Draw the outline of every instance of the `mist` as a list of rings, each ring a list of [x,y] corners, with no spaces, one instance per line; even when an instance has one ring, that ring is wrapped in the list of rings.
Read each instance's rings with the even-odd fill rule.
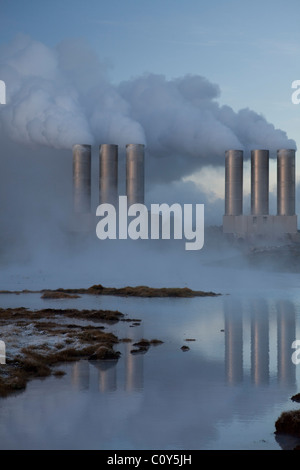
[[[224,199],[216,194],[213,180],[210,192],[190,177],[205,167],[223,171],[225,149],[234,148],[245,150],[245,159],[250,158],[250,150],[256,148],[268,148],[272,159],[278,148],[296,148],[295,142],[282,130],[276,128],[257,112],[246,108],[236,112],[229,106],[219,106],[218,99],[221,95],[220,87],[203,76],[188,75],[168,80],[164,75],[148,74],[117,84],[111,82],[109,76],[109,64],[100,61],[96,53],[82,39],[67,39],[52,48],[27,36],[19,35],[11,43],[0,46],[0,78],[6,82],[7,104],[0,107],[0,132],[1,148],[0,171],[0,210],[1,228],[0,239],[1,285],[7,289],[17,280],[23,288],[42,287],[78,287],[99,283],[106,285],[146,284],[153,285],[179,285],[212,290],[214,286],[247,285],[247,261],[242,265],[243,275],[225,265],[227,261],[240,254],[240,250],[220,237],[220,228],[224,211]],[[119,144],[120,169],[119,173],[120,193],[124,195],[125,181],[125,144],[130,143],[143,143],[146,147],[146,203],[184,203],[205,205],[205,227],[216,226],[216,230],[207,233],[203,249],[195,253],[185,252],[184,241],[143,241],[104,242],[97,239],[95,231],[87,236],[70,232],[70,217],[72,213],[72,147],[74,143],[92,144],[92,211],[94,215],[98,204],[98,147],[103,143]]]

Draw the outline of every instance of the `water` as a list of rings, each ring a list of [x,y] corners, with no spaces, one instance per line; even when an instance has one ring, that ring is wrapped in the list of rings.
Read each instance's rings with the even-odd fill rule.
[[[133,328],[122,322],[107,328],[121,337],[159,339],[165,342],[157,347],[152,346],[145,355],[131,355],[131,345],[123,343],[116,348],[123,353],[117,364],[98,365],[85,360],[61,366],[67,373],[64,377],[31,380],[23,393],[0,400],[0,449],[282,449],[274,437],[275,422],[282,411],[298,408],[289,398],[300,390],[300,366],[293,364],[291,343],[300,336],[300,295],[293,285],[290,289],[270,289],[266,291],[234,291],[229,295],[189,299],[149,299],[83,296],[79,299],[42,301],[39,294],[1,295],[0,302],[3,307],[23,306],[36,309],[49,306],[60,308],[103,308],[118,309],[130,317],[142,319],[141,325]],[[187,344],[191,349],[184,353],[180,348]],[[197,341],[186,342],[187,337]]]

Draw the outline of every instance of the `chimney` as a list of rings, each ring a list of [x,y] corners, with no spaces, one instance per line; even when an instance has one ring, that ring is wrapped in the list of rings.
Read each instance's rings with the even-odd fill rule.
[[[100,204],[106,203],[113,204],[116,208],[118,196],[118,146],[113,144],[102,144],[99,149],[99,181],[100,191],[99,196]]]
[[[243,212],[243,150],[227,150],[225,153],[225,215],[241,215]]]
[[[289,149],[281,149],[277,151],[277,215],[295,215],[295,150]]]
[[[91,145],[86,145],[76,144],[72,146],[73,154],[73,203],[74,213],[79,214],[87,214],[91,212]]]
[[[129,206],[136,203],[144,204],[144,144],[126,144],[126,189],[128,207]]]
[[[251,215],[269,215],[269,150],[252,150],[251,153]]]

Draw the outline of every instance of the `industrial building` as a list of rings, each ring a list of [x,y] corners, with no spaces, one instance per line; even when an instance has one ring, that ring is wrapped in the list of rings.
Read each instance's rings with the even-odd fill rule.
[[[225,214],[223,218],[223,233],[232,235],[237,238],[250,239],[262,238],[273,239],[296,238],[297,230],[297,216],[295,212],[295,149],[279,149],[277,153],[277,215],[269,214],[269,150],[251,150],[251,215],[243,215],[243,150],[229,150],[225,152]]]
[[[94,231],[95,225],[95,217],[91,210],[92,202],[91,177],[91,153],[92,149],[91,145],[80,144],[76,144],[72,146],[73,158],[73,214],[71,224],[72,230],[76,232],[83,232]],[[116,210],[118,209],[118,198],[119,194],[118,187],[118,145],[112,144],[103,144],[99,146],[99,204],[107,203],[115,206]],[[145,146],[142,144],[126,144],[126,193],[128,206],[137,203],[144,204],[144,158]]]

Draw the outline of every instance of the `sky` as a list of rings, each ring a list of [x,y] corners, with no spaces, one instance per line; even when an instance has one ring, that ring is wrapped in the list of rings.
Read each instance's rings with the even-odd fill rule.
[[[21,0],[0,0],[0,42],[6,42],[13,39],[16,34],[22,32],[50,46],[54,46],[65,38],[85,38],[101,60],[107,63],[111,80],[116,83],[146,73],[157,73],[173,78],[189,74],[199,74],[220,86],[221,92],[220,102],[228,104],[236,110],[249,107],[262,114],[276,126],[285,129],[291,138],[297,139],[300,117],[300,108],[291,103],[291,82],[300,78],[298,66],[300,56],[299,47],[300,35],[299,26],[300,4],[295,0],[281,1],[277,0],[247,1],[229,0],[225,2],[220,0],[125,0],[59,0],[32,0],[28,2]]]
[[[0,195],[5,198],[10,190],[8,181],[12,174],[20,188],[14,188],[15,206],[24,198],[30,202],[34,186],[39,191],[49,184],[47,198],[53,198],[50,180],[37,184],[38,171],[44,178],[47,171],[54,179],[55,169],[44,161],[48,157],[57,162],[58,154],[65,158],[73,143],[90,143],[95,146],[109,140],[122,146],[133,141],[145,142],[147,151],[146,178],[147,202],[197,202],[206,204],[207,221],[220,226],[224,209],[224,153],[227,148],[244,148],[246,161],[252,148],[268,148],[274,158],[277,148],[295,148],[300,146],[300,106],[292,103],[292,82],[300,78],[300,32],[299,28],[300,4],[295,0],[226,0],[84,0],[0,0],[0,77],[7,85],[7,105],[0,108],[0,136],[5,155],[1,163]],[[276,165],[274,159],[270,165],[270,207],[275,210]],[[249,162],[245,161],[245,208],[249,207]],[[30,161],[41,158],[36,173],[26,167],[26,158]],[[55,197],[61,196],[65,189],[62,176]],[[300,165],[296,162],[298,184],[300,180]],[[69,167],[64,161],[64,172]],[[299,195],[296,209],[300,204]]]

